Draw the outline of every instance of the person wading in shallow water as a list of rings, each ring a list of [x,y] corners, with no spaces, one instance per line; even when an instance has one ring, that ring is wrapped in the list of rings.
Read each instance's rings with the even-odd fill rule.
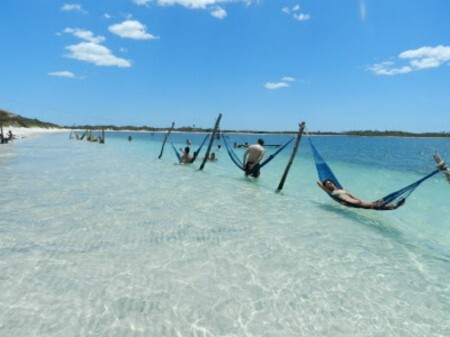
[[[6,137],[3,133],[3,127],[1,127],[0,138],[0,142],[1,144],[5,144],[14,139],[14,136],[11,130],[8,131],[8,137]]]
[[[262,139],[258,139],[257,144],[250,145],[246,150],[244,154],[243,160],[245,171],[246,176],[250,175],[256,178],[260,176],[260,170],[259,165],[264,156],[266,151],[263,146],[265,141]]]

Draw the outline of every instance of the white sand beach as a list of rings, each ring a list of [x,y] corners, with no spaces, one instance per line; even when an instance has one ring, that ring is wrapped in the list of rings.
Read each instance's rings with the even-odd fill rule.
[[[67,132],[70,130],[62,128],[61,129],[57,128],[41,128],[35,127],[31,128],[19,127],[3,127],[3,131],[5,136],[7,136],[8,132],[11,131],[16,139],[19,139],[37,135],[58,132]]]

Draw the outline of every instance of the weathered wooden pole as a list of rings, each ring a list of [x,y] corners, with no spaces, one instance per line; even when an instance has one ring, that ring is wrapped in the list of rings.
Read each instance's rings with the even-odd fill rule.
[[[447,165],[441,158],[439,154],[439,153],[436,152],[433,156],[434,159],[437,165],[437,167],[444,175],[448,183],[450,184],[450,170],[449,170]]]
[[[158,157],[159,160],[162,157],[166,141],[167,141],[174,127],[175,123],[176,122],[173,122],[171,127],[165,136],[162,146],[161,151]]]
[[[297,134],[296,142],[294,147],[287,165],[283,175],[277,189],[278,192],[281,191],[283,187],[289,171],[295,157],[297,153],[298,149],[305,126],[305,122],[302,122],[299,126],[299,130]]]
[[[104,129],[102,129],[102,133],[100,134],[102,134],[101,138],[99,142],[100,144],[104,144],[105,142],[105,134]]]
[[[210,151],[212,146],[215,139],[215,136],[219,126],[222,115],[220,112],[219,115],[216,121],[212,134],[207,150],[205,156],[201,165],[199,169],[202,170],[203,170],[207,160],[208,160]]]

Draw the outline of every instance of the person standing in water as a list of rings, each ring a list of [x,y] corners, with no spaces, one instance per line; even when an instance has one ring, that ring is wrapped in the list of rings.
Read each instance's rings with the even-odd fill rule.
[[[245,172],[246,176],[250,175],[255,178],[259,177],[260,173],[260,169],[259,165],[264,156],[266,151],[263,146],[264,144],[264,140],[260,138],[257,142],[258,143],[248,146],[244,154],[243,160]]]

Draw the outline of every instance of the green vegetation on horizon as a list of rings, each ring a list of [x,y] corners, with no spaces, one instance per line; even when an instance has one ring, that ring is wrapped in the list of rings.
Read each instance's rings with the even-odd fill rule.
[[[14,114],[4,110],[0,109],[0,125],[4,127],[21,127],[30,128],[34,127],[45,128],[61,128],[61,126],[53,123],[43,122],[37,119],[32,119],[23,117],[19,115]]]
[[[377,137],[446,137],[450,138],[450,132],[436,132],[416,133],[400,131],[389,131],[365,130],[361,131],[353,130],[351,131],[336,132],[326,131],[311,131],[307,132],[308,135],[323,136],[330,136],[334,135],[339,136],[354,136]],[[137,127],[135,126],[125,126],[103,125],[99,126],[89,125],[78,125],[80,126],[64,127],[71,129],[96,130],[131,131],[166,132],[170,127],[163,128],[144,126]],[[225,133],[261,134],[270,134],[289,135],[296,134],[298,131],[266,131],[244,130],[229,130],[221,129],[220,132]],[[190,133],[208,133],[214,130],[211,128],[203,128],[197,127],[183,126],[178,128],[174,128],[174,131]]]
[[[320,131],[308,133],[314,135],[337,135],[354,136],[377,137],[446,137],[450,138],[450,132],[434,132],[416,133],[400,131],[393,131],[385,130],[387,131],[368,130],[358,131],[354,131],[336,132],[322,132]]]
[[[124,131],[122,130],[133,131],[164,132],[170,127],[162,128],[160,127],[138,126],[92,125],[85,125],[63,126],[47,122],[43,122],[37,119],[32,119],[20,116],[1,109],[0,110],[0,125],[4,127],[24,127],[29,128],[33,127],[50,128],[63,128],[72,129],[95,130],[103,130]],[[332,135],[343,136],[390,137],[446,137],[450,138],[450,131],[436,132],[416,133],[400,131],[387,131],[368,130],[356,131],[331,132],[327,131],[311,131],[307,133],[310,135],[319,135],[328,136]],[[221,130],[221,132],[226,133],[269,134],[296,134],[298,131],[266,131],[244,130]],[[191,133],[200,132],[212,132],[212,128],[202,128],[194,126],[184,126],[174,129],[174,131]]]

